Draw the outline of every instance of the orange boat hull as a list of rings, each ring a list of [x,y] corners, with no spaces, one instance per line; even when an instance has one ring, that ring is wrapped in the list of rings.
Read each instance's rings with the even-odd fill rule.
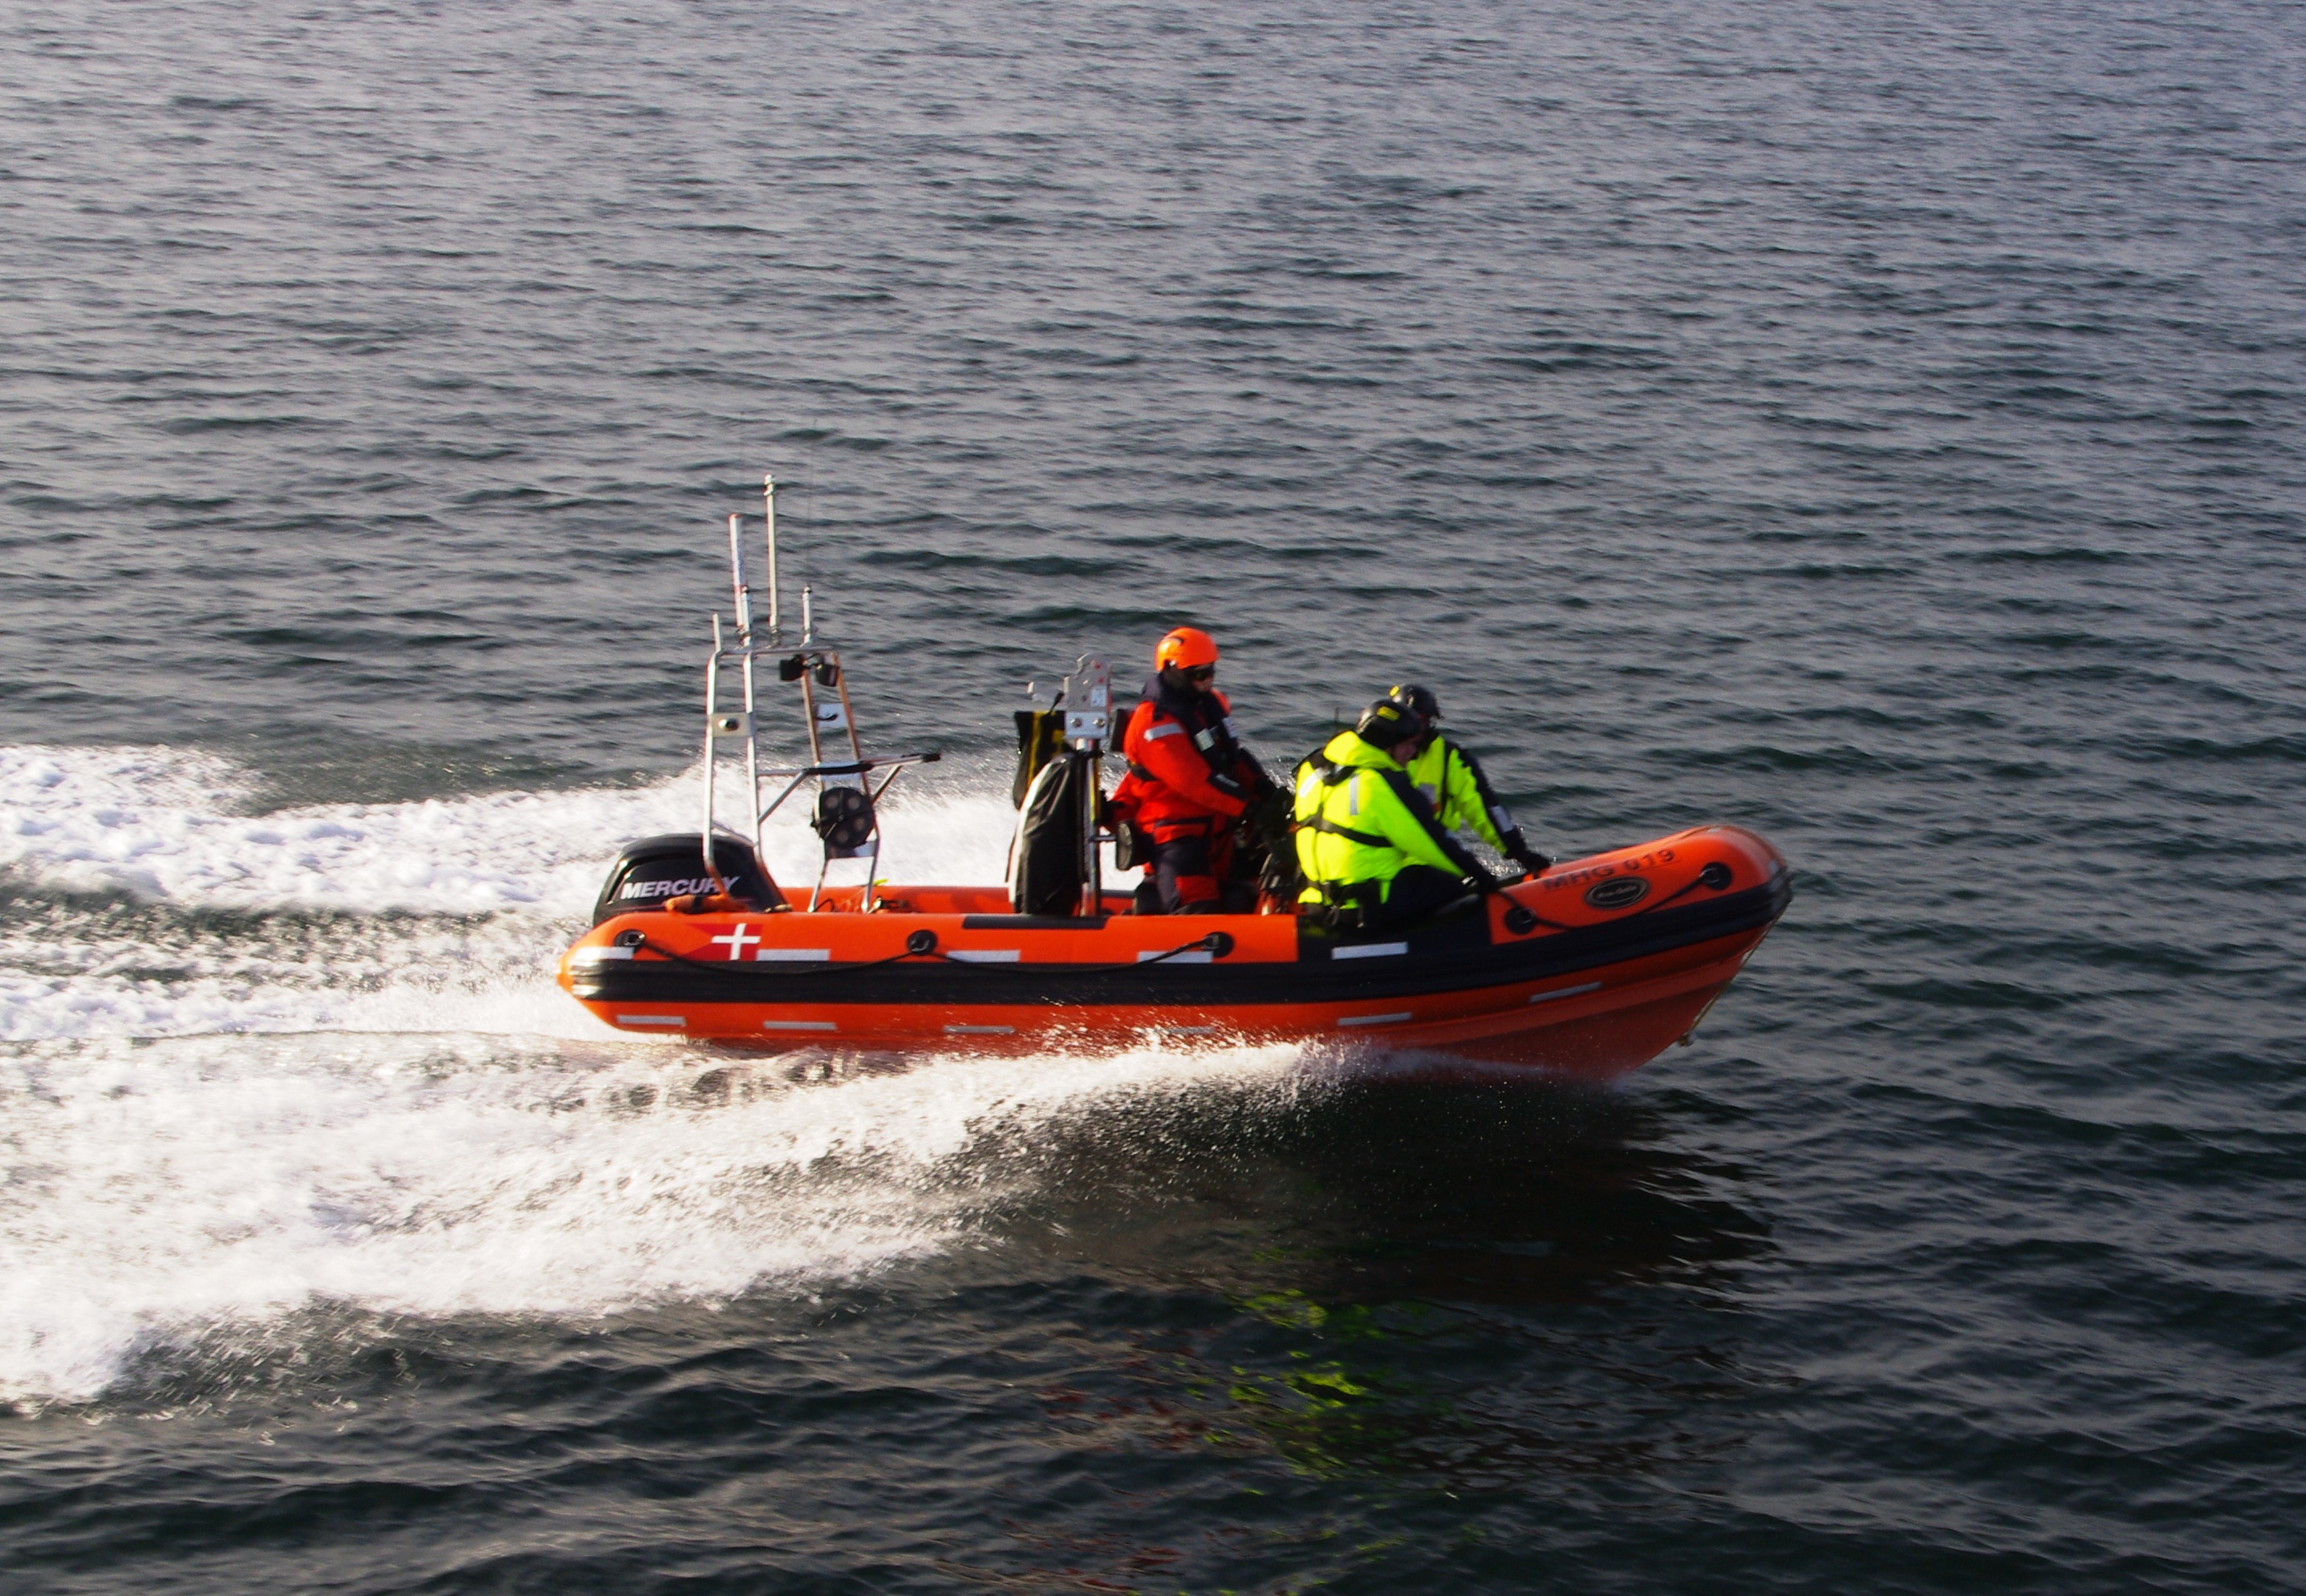
[[[1072,921],[1011,915],[998,888],[885,888],[874,912],[858,913],[856,890],[828,896],[815,913],[629,913],[595,926],[562,960],[560,983],[600,1019],[621,1029],[782,1050],[1034,1053],[1201,1043],[1357,1043],[1603,1079],[1636,1067],[1690,1031],[1768,933],[1790,899],[1790,878],[1774,849],[1747,832],[1717,825],[1554,867],[1455,918],[1388,935],[1335,937],[1304,928],[1294,916],[1106,917]],[[1212,932],[1223,934],[1215,952],[1194,945]]]

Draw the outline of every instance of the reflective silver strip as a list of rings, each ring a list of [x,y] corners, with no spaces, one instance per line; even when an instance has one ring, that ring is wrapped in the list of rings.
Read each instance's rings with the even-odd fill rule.
[[[754,953],[755,961],[830,961],[831,952],[829,949],[763,948]]]
[[[1136,961],[1141,963],[1158,959],[1166,962],[1207,964],[1213,962],[1214,954],[1207,951],[1170,954],[1156,951],[1140,951],[1136,955]]]
[[[1337,1022],[1340,1027],[1374,1025],[1409,1020],[1414,1017],[1412,1011],[1399,1011],[1382,1014],[1341,1018]]]
[[[1010,949],[1006,950],[953,950],[946,955],[950,960],[966,962],[997,963],[1021,961],[1021,950]]]
[[[1527,1003],[1533,1004],[1579,994],[1596,990],[1603,984],[1598,980],[1574,986],[1534,994],[1528,998]]]
[[[1148,729],[1143,735],[1143,740],[1149,741],[1166,737],[1183,734],[1184,730],[1182,724],[1173,721],[1156,723]]]
[[[1330,956],[1333,960],[1362,958],[1404,955],[1408,952],[1406,942],[1339,946],[1333,949]]]
[[[1015,1028],[1011,1026],[961,1025],[947,1025],[943,1028],[947,1035],[1014,1035]]]
[[[636,951],[632,947],[608,945],[596,945],[576,949],[571,955],[571,964],[583,965],[612,960],[631,960]]]
[[[616,1023],[623,1025],[685,1027],[686,1022],[685,1016],[673,1015],[618,1014],[614,1016]]]
[[[833,1032],[837,1028],[833,1021],[767,1020],[761,1022],[760,1028],[766,1030],[785,1030]]]

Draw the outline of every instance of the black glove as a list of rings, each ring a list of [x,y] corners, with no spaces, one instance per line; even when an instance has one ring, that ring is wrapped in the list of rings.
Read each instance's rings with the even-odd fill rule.
[[[1277,846],[1286,837],[1291,815],[1291,805],[1287,796],[1277,789],[1255,795],[1245,804],[1240,823],[1242,831],[1266,842],[1269,846]]]
[[[1550,858],[1530,847],[1517,828],[1505,836],[1505,856],[1519,864],[1533,875],[1541,874],[1553,862]]]
[[[1465,884],[1473,892],[1485,896],[1501,892],[1507,883],[1487,870],[1481,869],[1465,877]]]

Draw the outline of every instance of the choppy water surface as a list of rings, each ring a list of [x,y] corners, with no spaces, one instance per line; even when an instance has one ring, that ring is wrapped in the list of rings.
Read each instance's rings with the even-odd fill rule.
[[[11,1588],[46,1591],[2290,1591],[2305,1580],[2301,1193],[2302,354],[2306,354],[2306,24],[2278,4],[1977,5],[773,8],[581,3],[547,7],[47,6],[10,14],[0,158],[0,1536]],[[759,1063],[602,1032],[548,981],[617,841],[683,823],[719,524],[767,471],[878,738],[952,750],[891,817],[896,875],[989,880],[1005,841],[1005,713],[1085,647],[1130,661],[1177,619],[1218,632],[1245,731],[1283,758],[1392,679],[1431,683],[1551,852],[1577,853],[1717,817],[1764,831],[1796,862],[1804,895],[1700,1036],[1613,1091],[1401,1085],[1365,1061],[1267,1052]]]

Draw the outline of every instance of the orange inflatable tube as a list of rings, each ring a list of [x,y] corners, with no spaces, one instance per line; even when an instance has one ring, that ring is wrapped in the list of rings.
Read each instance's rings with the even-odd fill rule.
[[[1388,934],[1328,934],[1288,914],[1141,917],[1113,895],[1103,916],[1070,917],[1013,915],[1002,888],[958,886],[884,887],[869,912],[859,912],[860,889],[826,892],[813,912],[643,909],[602,919],[563,956],[559,984],[605,1023],[632,1032],[687,1037],[765,1050],[1041,1052],[1189,1042],[1360,1042],[1601,1078],[1636,1068],[1689,1032],[1781,917],[1791,897],[1790,873],[1768,842],[1739,828],[1714,824],[1554,866],[1456,915]]]

